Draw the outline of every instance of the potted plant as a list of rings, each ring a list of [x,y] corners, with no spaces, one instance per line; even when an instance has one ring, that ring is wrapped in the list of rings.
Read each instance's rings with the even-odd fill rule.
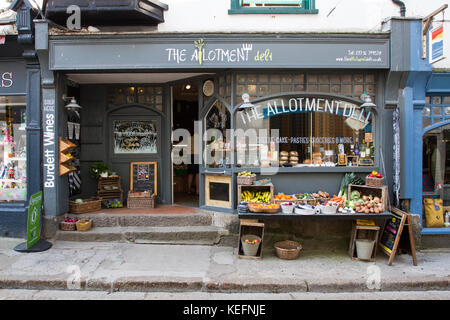
[[[102,162],[94,162],[91,167],[90,170],[91,175],[95,178],[97,179],[100,177],[107,177],[111,172],[108,167],[106,163]]]

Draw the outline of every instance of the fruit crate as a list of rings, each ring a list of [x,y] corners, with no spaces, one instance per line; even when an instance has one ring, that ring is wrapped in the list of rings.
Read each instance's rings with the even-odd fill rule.
[[[99,198],[103,201],[107,200],[118,199],[122,202],[123,202],[123,191],[121,187],[121,180],[119,176],[115,177],[111,177],[105,178],[100,177],[98,181],[97,196]]]
[[[269,192],[269,202],[272,203],[274,198],[273,199],[274,188],[273,184],[270,184],[266,185],[257,186],[253,185],[238,185],[237,192],[237,198],[238,202],[246,200],[242,200],[242,194],[246,191],[255,192],[253,193],[262,192]]]
[[[361,193],[361,197],[365,195],[367,196],[371,195],[375,197],[375,196],[380,198],[384,208],[384,211],[389,211],[390,207],[389,208],[388,193],[388,187],[386,186],[377,187],[365,185],[354,185],[350,184],[348,187],[348,199],[346,200],[350,200],[350,195],[353,190],[356,190]]]

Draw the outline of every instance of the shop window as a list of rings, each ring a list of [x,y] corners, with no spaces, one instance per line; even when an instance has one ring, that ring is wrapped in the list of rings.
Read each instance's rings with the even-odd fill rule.
[[[156,154],[158,151],[157,144],[158,146],[158,137],[157,133],[158,125],[156,120],[139,120],[134,121],[128,120],[113,120],[114,140],[114,154]]]
[[[435,125],[439,123],[450,119],[450,96],[431,95],[426,97],[425,101],[425,105],[422,111],[423,119],[423,128],[433,125]]]
[[[447,124],[427,132],[423,138],[423,177],[422,190],[424,198],[443,199],[443,206],[450,206],[450,124]]]
[[[315,0],[231,0],[231,7],[228,12],[231,14],[288,14],[292,13],[303,14],[317,14],[318,10],[315,7]]]
[[[353,98],[359,99],[362,93],[367,93],[371,98],[373,102],[376,94],[376,75],[373,73],[363,73],[354,75],[350,74],[329,73],[283,73],[261,74],[256,74],[238,73],[236,77],[237,83],[235,100],[237,104],[243,102],[242,97],[243,93],[248,93],[251,100],[269,95],[292,92],[322,92],[342,95]]]
[[[359,108],[362,103],[358,104],[325,95],[321,95],[288,95],[255,103],[252,108],[243,108],[236,110],[235,119],[236,127],[249,134],[254,128],[258,138],[252,140],[246,137],[242,140],[237,136],[236,146],[238,151],[237,166],[250,167],[260,166],[265,167],[277,165],[289,167],[302,167],[319,166],[323,167],[346,166],[374,166],[375,150],[374,145],[375,133],[374,111],[369,108]],[[271,130],[276,130],[277,135]]]
[[[119,87],[110,87],[108,90],[108,106],[118,106],[128,104],[139,104],[148,105],[153,107],[160,111],[163,111],[163,87],[149,87],[121,86]]]
[[[23,96],[4,96],[0,98],[0,162],[1,166],[0,177],[0,202],[12,202],[25,201],[27,194],[27,167],[26,154],[27,150],[26,141],[26,98]]]
[[[205,134],[204,138],[205,148],[205,155],[206,167],[213,168],[229,168],[231,165],[231,146],[230,137],[227,136],[227,129],[230,129],[230,113],[225,105],[218,100],[216,100],[206,115],[204,119]]]

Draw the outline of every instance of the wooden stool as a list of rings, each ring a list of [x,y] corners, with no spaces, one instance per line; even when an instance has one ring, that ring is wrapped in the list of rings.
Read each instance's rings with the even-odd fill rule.
[[[379,233],[380,227],[378,226],[359,225],[353,222],[353,224],[348,253],[353,260],[364,261],[370,261],[374,262],[376,258],[376,254],[377,250]],[[356,240],[361,239],[375,240],[375,244],[372,253],[371,258],[367,260],[358,258],[356,255]]]

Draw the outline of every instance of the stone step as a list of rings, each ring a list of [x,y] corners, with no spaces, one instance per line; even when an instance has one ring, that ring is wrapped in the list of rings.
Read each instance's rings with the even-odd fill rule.
[[[228,230],[224,228],[212,226],[188,226],[176,227],[172,226],[168,227],[130,226],[122,227],[94,227],[88,231],[83,232],[75,231],[58,231],[56,235],[56,240],[69,241],[82,241],[91,242],[95,241],[102,242],[124,242],[162,244],[181,244],[204,245],[211,245],[220,244],[223,238],[228,239],[230,235]]]
[[[139,227],[150,226],[156,227],[157,226],[208,226],[212,224],[213,220],[211,214],[205,213],[174,214],[119,214],[97,213],[87,213],[85,214],[68,214],[68,217],[75,218],[86,218],[88,217],[93,219],[93,226],[98,227],[130,227],[135,226]]]

